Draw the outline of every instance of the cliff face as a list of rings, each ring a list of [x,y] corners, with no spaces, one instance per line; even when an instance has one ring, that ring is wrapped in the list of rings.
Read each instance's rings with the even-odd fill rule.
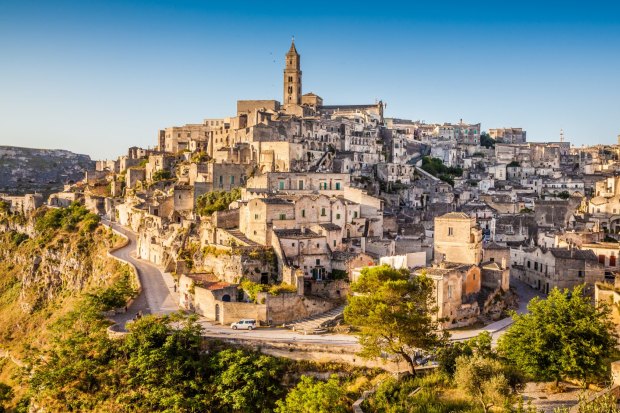
[[[60,228],[48,230],[43,234],[36,231],[33,219],[19,216],[0,217],[0,331],[5,332],[0,338],[0,347],[8,347],[23,338],[27,339],[38,328],[54,317],[54,310],[70,308],[72,301],[80,292],[93,290],[111,285],[123,271],[122,264],[107,256],[107,250],[121,240],[104,227],[100,226],[91,231],[85,231],[83,227],[78,226],[71,230]]]
[[[19,195],[27,193],[40,192],[45,194],[62,190],[64,183],[83,179],[85,170],[94,169],[94,163],[88,155],[82,155],[63,150],[56,150],[25,148],[6,146],[0,146],[0,193],[6,193]]]

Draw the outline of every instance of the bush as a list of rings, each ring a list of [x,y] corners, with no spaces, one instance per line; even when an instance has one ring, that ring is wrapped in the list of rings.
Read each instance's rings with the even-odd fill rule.
[[[240,286],[246,293],[251,301],[255,303],[257,302],[257,295],[262,292],[265,292],[269,290],[269,286],[265,284],[261,284],[248,280],[241,280]]]
[[[137,294],[137,290],[133,286],[131,279],[130,269],[126,269],[122,277],[112,286],[90,295],[91,298],[95,304],[99,306],[103,312],[111,309],[124,307],[127,303],[128,300]]]
[[[172,173],[168,170],[158,170],[153,174],[152,179],[155,182],[163,180],[171,179],[172,177]]]
[[[302,376],[301,380],[294,389],[290,391],[284,401],[278,401],[275,412],[280,413],[346,413],[350,411],[349,406],[353,403],[347,396],[345,389],[341,385],[337,376],[333,375],[326,381],[319,381],[307,376]]]
[[[297,292],[297,288],[293,285],[292,285],[285,283],[281,283],[283,284],[273,285],[269,288],[269,294],[273,295],[277,295],[287,293],[295,293]]]
[[[241,198],[241,192],[240,188],[235,188],[230,191],[212,191],[202,195],[196,200],[196,210],[199,215],[206,216],[211,216],[214,212],[228,209],[229,205],[233,202]]]
[[[91,213],[81,204],[75,202],[66,208],[61,208],[47,209],[42,216],[36,217],[35,230],[41,234],[48,234],[53,231],[61,228],[66,231],[71,232],[75,231],[80,224],[82,224],[83,231],[91,232],[96,228],[99,223],[100,219],[98,215]]]

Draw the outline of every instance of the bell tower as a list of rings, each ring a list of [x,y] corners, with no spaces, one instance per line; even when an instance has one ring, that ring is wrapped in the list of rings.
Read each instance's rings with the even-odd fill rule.
[[[283,96],[285,101],[281,102],[285,105],[290,104],[301,105],[302,87],[302,73],[300,69],[300,56],[296,50],[293,38],[290,48],[286,55],[284,74],[284,92]]]

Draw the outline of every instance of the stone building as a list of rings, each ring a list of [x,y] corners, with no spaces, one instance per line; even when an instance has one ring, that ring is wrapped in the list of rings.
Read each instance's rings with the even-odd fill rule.
[[[446,320],[441,322],[442,328],[453,328],[470,325],[475,322],[480,314],[480,309],[477,300],[478,293],[480,292],[482,279],[480,268],[476,265],[443,262],[436,266],[417,270],[414,275],[424,274],[434,281],[436,296],[436,304],[438,308],[437,318]]]
[[[434,258],[436,262],[446,261],[454,263],[478,265],[482,258],[482,232],[475,219],[462,212],[452,212],[435,218],[434,241]]]
[[[494,139],[498,142],[511,144],[524,143],[526,142],[526,131],[521,128],[498,128],[494,129],[489,129],[489,136]]]
[[[587,291],[593,292],[594,283],[604,281],[604,265],[600,263],[592,250],[581,250],[573,248],[552,248],[546,249],[538,247],[530,248],[511,249],[511,276],[525,282],[532,287],[548,294],[554,288],[571,288],[585,283]]]

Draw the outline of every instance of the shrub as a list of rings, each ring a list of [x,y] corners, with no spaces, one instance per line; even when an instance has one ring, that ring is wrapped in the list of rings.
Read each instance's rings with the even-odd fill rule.
[[[199,215],[206,216],[211,216],[214,212],[228,209],[229,205],[233,202],[241,198],[241,192],[240,188],[235,188],[230,191],[211,191],[200,196],[196,201],[196,210]]]
[[[153,181],[158,181],[170,179],[172,178],[172,173],[168,170],[159,170],[154,173],[152,177]]]

